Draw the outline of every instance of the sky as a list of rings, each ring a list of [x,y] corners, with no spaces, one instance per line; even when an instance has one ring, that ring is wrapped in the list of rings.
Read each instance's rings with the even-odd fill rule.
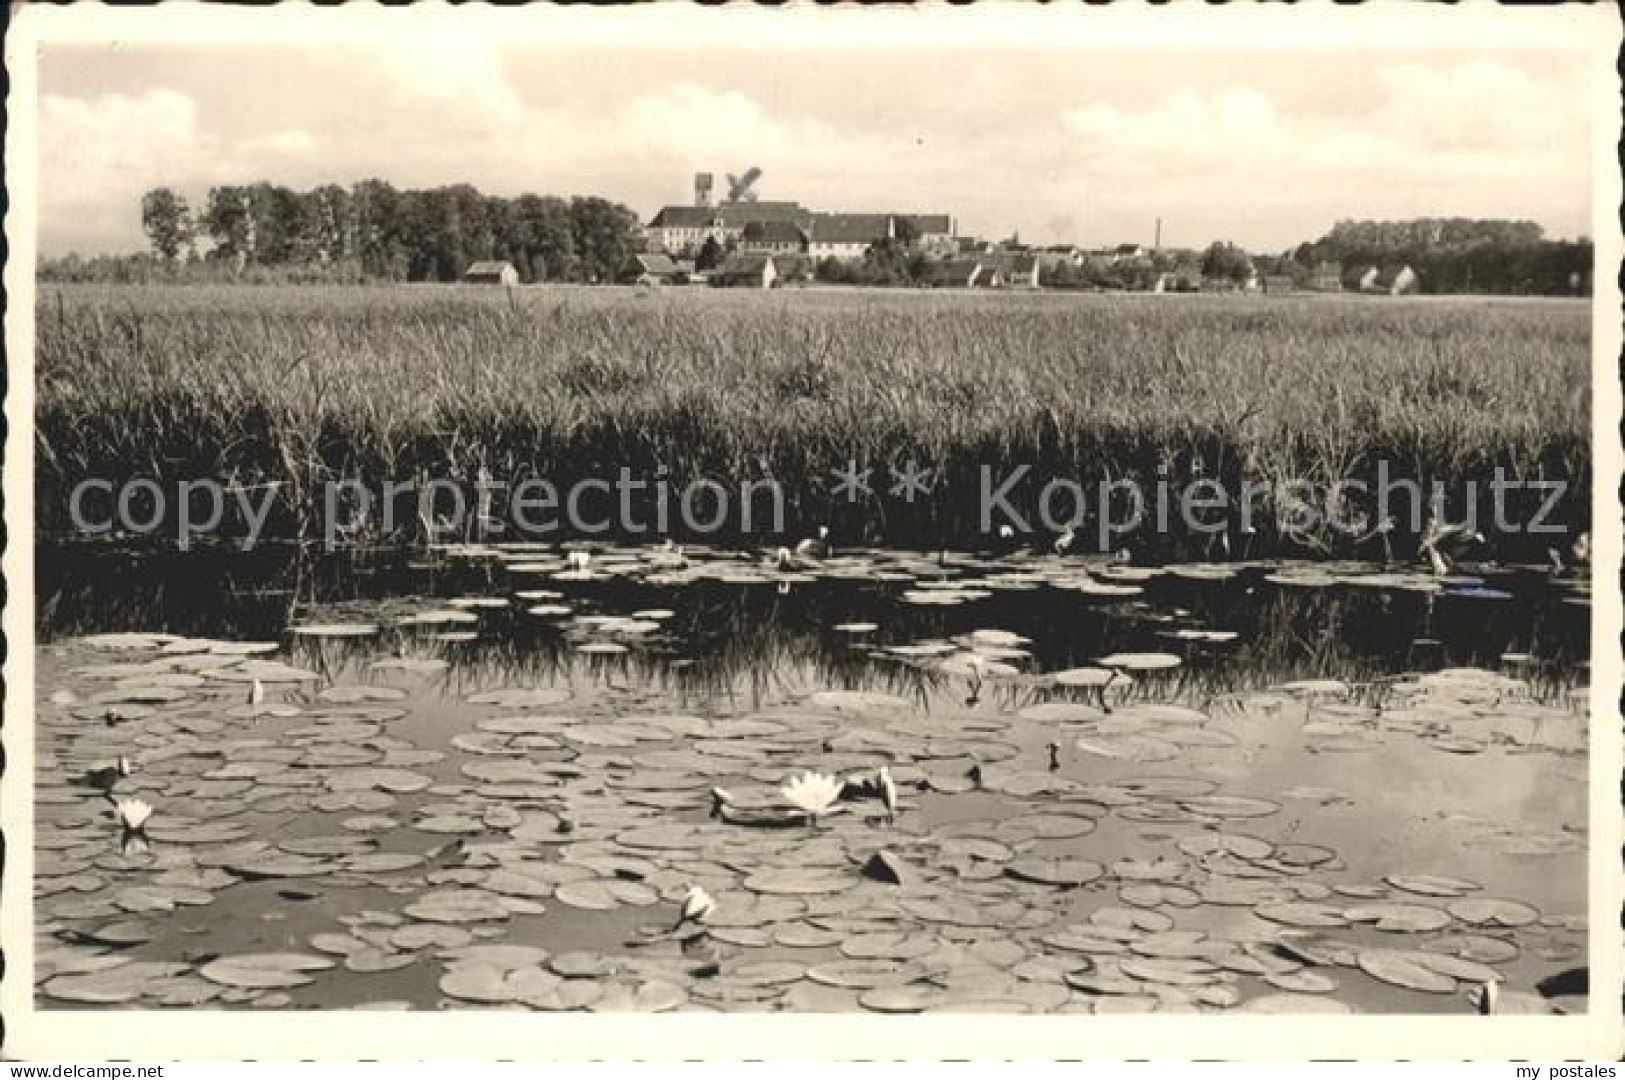
[[[762,198],[793,199],[815,209],[951,213],[964,233],[1048,243],[1150,243],[1159,217],[1164,245],[1197,247],[1224,238],[1256,252],[1282,250],[1325,233],[1337,220],[1459,216],[1535,219],[1555,238],[1588,234],[1590,215],[1590,95],[1585,67],[1571,54],[1533,49],[1300,51],[918,49],[892,50],[657,48],[645,40],[634,48],[466,45],[454,51],[406,41],[384,47],[45,45],[39,64],[39,242],[42,255],[140,251],[139,196],[152,186],[174,186],[199,207],[210,185],[266,180],[300,188],[379,176],[403,188],[466,182],[489,194],[600,194],[630,205],[645,221],[662,205],[690,201],[693,172],[734,173],[760,166]]]

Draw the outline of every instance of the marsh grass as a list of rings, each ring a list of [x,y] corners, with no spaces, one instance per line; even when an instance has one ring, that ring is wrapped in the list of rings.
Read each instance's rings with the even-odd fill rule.
[[[1015,503],[1031,509],[1046,479],[1303,480],[1372,479],[1378,460],[1395,476],[1460,486],[1494,475],[1569,481],[1563,516],[1582,525],[1589,500],[1589,317],[1585,307],[1560,302],[1202,298],[808,290],[784,291],[398,288],[42,287],[37,309],[37,514],[41,531],[67,531],[66,494],[83,478],[281,484],[275,532],[311,536],[322,482],[353,478],[371,486],[425,475],[472,483],[481,469],[511,483],[533,476],[556,482],[663,470],[674,486],[705,477],[729,485],[770,476],[785,485],[792,533],[828,520],[840,540],[928,546],[977,543],[979,468],[1032,467]],[[830,496],[830,470],[851,459],[884,469],[912,460],[939,471],[933,495],[912,505],[887,497],[853,506]]]

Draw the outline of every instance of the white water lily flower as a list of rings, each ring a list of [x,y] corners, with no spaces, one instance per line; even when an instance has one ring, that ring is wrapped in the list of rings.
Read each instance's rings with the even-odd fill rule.
[[[144,800],[137,798],[126,798],[115,801],[115,811],[120,824],[127,831],[141,831],[154,812],[154,808]]]
[[[882,766],[878,772],[878,777],[881,799],[887,813],[888,821],[894,821],[898,807],[898,793],[895,783],[886,766]]]
[[[1478,984],[1468,991],[1468,1001],[1481,1015],[1549,1015],[1560,1014],[1564,1011],[1547,999],[1533,994],[1501,991],[1499,984],[1500,980],[1490,980]]]
[[[788,803],[807,813],[816,824],[817,817],[830,809],[841,796],[844,784],[833,776],[809,771],[792,779],[781,788],[781,794]]]
[[[715,910],[716,904],[714,898],[702,887],[692,885],[687,892],[677,921],[673,928],[674,930],[690,922],[703,925]]]
[[[711,788],[712,805],[710,814],[711,818],[719,818],[730,807],[733,800],[731,794],[720,786]]]

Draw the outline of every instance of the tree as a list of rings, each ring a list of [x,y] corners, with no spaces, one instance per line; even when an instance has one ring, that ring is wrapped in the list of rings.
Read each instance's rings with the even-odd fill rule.
[[[1245,251],[1235,244],[1223,241],[1216,241],[1206,250],[1200,267],[1205,278],[1226,279],[1238,284],[1245,282],[1254,275],[1253,262]]]
[[[816,280],[829,283],[842,284],[849,284],[854,280],[852,269],[845,261],[832,256],[828,256],[816,263],[814,272]]]
[[[290,188],[260,181],[250,186],[247,191],[254,228],[255,241],[252,255],[255,262],[268,265],[294,261],[298,253],[302,214],[301,197]]]
[[[1427,291],[1436,293],[1481,292],[1489,293],[1564,292],[1573,289],[1569,276],[1590,263],[1590,245],[1546,240],[1537,222],[1458,218],[1425,218],[1408,221],[1342,221],[1317,240],[1299,246],[1293,259],[1304,264],[1338,260],[1351,277],[1364,267],[1409,265],[1418,273]],[[1554,262],[1577,261],[1581,268],[1559,273]]]
[[[1076,288],[1082,281],[1082,275],[1079,267],[1070,260],[1065,258],[1055,260],[1045,268],[1043,284],[1051,288]]]
[[[379,179],[366,179],[345,188],[329,183],[303,192],[264,181],[212,188],[203,211],[193,216],[177,194],[163,187],[147,193],[142,202],[143,222],[157,255],[147,257],[142,274],[177,260],[198,236],[206,238],[206,258],[239,275],[253,267],[287,268],[273,276],[279,280],[456,280],[476,261],[501,258],[515,264],[523,280],[614,282],[638,248],[638,218],[628,207],[599,197],[564,198],[526,194],[513,198],[484,195],[467,183],[425,190],[398,190]],[[706,244],[702,265],[722,263],[734,245]],[[82,273],[71,266],[62,273]]]
[[[575,250],[580,260],[580,277],[587,282],[615,282],[635,251],[634,235],[638,224],[637,216],[626,206],[596,197],[577,197],[570,200],[569,209]]]
[[[862,261],[854,268],[854,278],[857,283],[867,285],[889,285],[894,283],[897,276],[898,254],[891,239],[884,238],[873,243],[865,250]]]
[[[705,242],[700,249],[696,259],[696,269],[702,271],[708,271],[720,265],[726,259],[726,251],[714,236],[708,236]]]
[[[168,263],[174,263],[185,249],[193,243],[196,227],[185,198],[166,186],[147,191],[142,200],[142,225],[156,254]]]
[[[578,264],[569,205],[565,200],[556,197],[525,194],[515,200],[515,226],[531,267],[531,280],[573,280]]]
[[[298,218],[292,244],[297,261],[323,263],[356,257],[349,192],[334,183],[295,195],[298,206]]]
[[[389,280],[398,280],[406,276],[407,257],[401,239],[402,196],[392,185],[378,178],[358,181],[352,187],[349,200],[350,232],[354,237],[355,252],[366,275]]]
[[[211,258],[234,261],[240,268],[253,257],[255,248],[255,229],[248,189],[240,186],[219,186],[209,191],[202,224],[213,244]]]

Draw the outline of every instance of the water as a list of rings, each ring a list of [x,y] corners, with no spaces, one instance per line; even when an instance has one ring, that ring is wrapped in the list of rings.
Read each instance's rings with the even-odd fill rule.
[[[555,550],[530,548],[304,563],[288,554],[40,553],[38,914],[42,1004],[879,1010],[1022,1008],[1030,1011],[1336,1007],[1392,1012],[1469,1010],[1468,990],[1484,976],[1573,1010],[1584,951],[1586,586],[1529,569],[1495,569],[1447,583],[1355,565],[1135,568],[1071,559],[858,552],[786,571],[734,553],[600,549],[582,572]],[[901,793],[893,822],[875,797],[846,799],[814,828],[796,818],[778,787],[807,769],[865,781],[885,764]],[[125,754],[137,765],[113,790],[157,807],[144,835],[123,833],[85,772]],[[707,933],[668,933],[692,885],[716,899]],[[1046,678],[1114,655],[1118,671],[1106,692]],[[902,867],[902,884],[873,880],[861,867],[879,849]],[[377,628],[354,636],[293,632],[335,622]],[[731,803],[713,818],[713,786]]]

